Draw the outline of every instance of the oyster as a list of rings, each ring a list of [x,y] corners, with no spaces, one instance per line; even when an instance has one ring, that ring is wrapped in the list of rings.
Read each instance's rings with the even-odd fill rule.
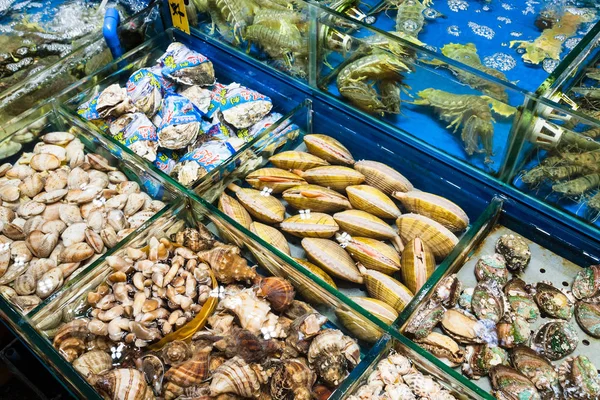
[[[337,386],[360,361],[360,349],[355,341],[338,330],[328,329],[322,331],[313,340],[308,351],[308,357],[309,365],[327,385],[333,386]]]
[[[576,276],[572,285],[572,292],[575,298],[580,300],[597,298],[600,293],[600,265],[593,265],[582,269]]]
[[[529,339],[531,333],[529,324],[526,320],[519,316],[508,316],[497,324],[497,330],[499,345],[505,348],[512,348],[517,345],[526,343]]]
[[[520,345],[511,350],[510,355],[511,362],[515,369],[531,380],[539,391],[549,393],[558,394],[558,374],[551,362],[530,348],[522,345]]]
[[[519,271],[524,269],[528,265],[531,258],[531,252],[527,243],[523,237],[512,234],[505,234],[500,237],[496,243],[496,251],[505,258],[508,269],[512,271]]]
[[[559,375],[560,383],[563,389],[565,399],[596,399],[600,398],[600,378],[596,368],[586,356],[580,355],[579,356],[567,358],[559,367]]]
[[[600,338],[600,305],[596,303],[588,303],[579,301],[575,307],[575,317],[577,322],[581,328],[583,330],[588,334],[596,338]]]
[[[510,399],[529,400],[541,400],[541,396],[533,383],[529,379],[513,368],[501,365],[497,365],[490,369],[490,376],[495,395],[497,399],[506,400]]]
[[[529,289],[531,287],[525,282],[518,278],[512,278],[504,287],[504,291],[510,306],[512,312],[530,322],[535,321],[539,315],[539,310]]]
[[[506,351],[500,347],[496,346],[491,346],[487,344],[481,344],[479,345],[470,345],[466,347],[465,361],[462,367],[462,373],[471,379],[478,379],[482,376],[487,376],[491,368],[497,365],[508,365],[508,355]]]
[[[436,332],[432,332],[424,338],[415,341],[423,348],[431,353],[443,362],[452,367],[455,367],[461,364],[464,360],[464,352],[454,340],[448,336]]]
[[[506,300],[499,284],[493,280],[488,281],[480,281],[475,288],[472,297],[472,309],[475,315],[480,319],[487,319],[497,323],[502,319],[506,311]]]
[[[566,320],[570,320],[573,314],[573,304],[565,293],[548,283],[541,282],[536,285],[536,291],[534,295],[534,298],[540,310],[544,313],[552,317]]]
[[[576,329],[571,324],[565,321],[558,320],[554,320],[546,323],[539,328],[533,335],[531,346],[534,350],[552,360],[557,360],[562,358],[573,352],[576,348],[579,340]]]
[[[424,304],[419,307],[413,314],[407,324],[404,333],[412,334],[417,339],[422,339],[429,335],[433,329],[442,319],[446,310],[442,305],[435,301],[430,299]]]
[[[496,254],[482,256],[477,262],[475,266],[475,274],[478,281],[487,280],[495,280],[500,286],[504,286],[507,282],[509,277],[509,272],[506,266],[506,261],[502,255],[495,253]]]

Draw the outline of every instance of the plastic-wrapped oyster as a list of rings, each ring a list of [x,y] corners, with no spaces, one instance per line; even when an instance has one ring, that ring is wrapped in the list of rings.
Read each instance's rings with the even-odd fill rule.
[[[109,122],[114,119],[110,117],[103,119],[99,114],[97,110],[97,106],[98,102],[99,94],[80,105],[77,110],[78,115],[92,123],[98,127],[101,131],[106,132],[109,128],[107,121]]]
[[[158,140],[160,146],[168,149],[180,149],[195,141],[200,130],[202,119],[200,113],[196,110],[191,101],[182,96],[174,94],[166,96],[163,100],[163,104],[158,113],[160,120],[160,124],[158,132]]]
[[[137,112],[125,114],[115,120],[110,126],[110,132],[113,137],[137,154],[147,159],[153,163],[156,158],[158,146],[158,138],[155,127],[145,114]]]
[[[243,146],[244,140],[237,138],[230,138],[226,140],[214,140],[206,142],[197,148],[184,155],[173,169],[171,175],[176,177],[179,182],[187,186],[192,184],[198,179],[204,176],[237,152]]]
[[[102,91],[98,97],[96,107],[97,113],[101,118],[112,117],[118,117],[126,113],[131,113],[137,111],[127,94],[127,90],[121,87],[117,84],[112,84]]]
[[[178,83],[186,85],[195,85],[206,86],[215,84],[215,77],[213,65],[205,56],[188,48],[182,43],[175,42],[168,47],[165,53],[160,57],[159,61],[162,68],[162,75]]]
[[[176,92],[180,95],[190,100],[195,107],[200,111],[205,114],[207,113],[210,106],[212,97],[210,90],[203,88],[197,85],[189,86],[182,87]]]
[[[217,84],[213,89],[212,94],[212,100],[208,115],[210,116],[219,111],[223,115],[220,119],[230,124],[238,129],[248,128],[262,119],[272,110],[272,103],[270,98],[257,92],[233,82],[232,84],[225,86]]]
[[[152,117],[160,108],[163,96],[163,89],[160,81],[153,71],[147,68],[142,68],[131,75],[126,85],[127,93],[131,100],[138,110],[150,117]]]

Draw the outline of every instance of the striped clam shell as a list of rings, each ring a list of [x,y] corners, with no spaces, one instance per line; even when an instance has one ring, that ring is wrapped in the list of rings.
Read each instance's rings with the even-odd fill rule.
[[[432,274],[436,266],[434,255],[420,238],[416,237],[406,244],[405,248],[402,254],[401,263],[401,272],[402,280],[407,287],[414,293],[418,291]]]
[[[421,238],[425,244],[432,252],[437,260],[443,260],[455,247],[459,240],[454,234],[445,227],[437,222],[425,216],[411,213],[405,214],[398,218],[396,222],[400,236],[404,242],[408,242],[417,237]]]
[[[350,202],[354,208],[368,212],[371,214],[381,218],[390,219],[394,219],[399,217],[401,213],[395,203],[384,193],[378,189],[367,185],[347,186],[346,191]]]
[[[289,245],[283,234],[276,229],[270,226],[257,222],[253,222],[250,226],[250,230],[254,233],[259,237],[271,245],[287,255],[291,255]]]
[[[306,183],[302,178],[292,172],[278,168],[261,168],[247,175],[245,179],[253,188],[260,190],[266,187],[272,189],[273,193],[280,193],[289,188]]]
[[[469,223],[469,219],[466,213],[457,205],[446,198],[429,193],[417,191],[411,191],[409,192],[396,192],[392,195],[400,201],[405,208],[410,212],[420,214],[430,218],[444,226],[453,232],[458,232],[466,229]]]
[[[373,269],[384,273],[390,275],[396,272],[400,269],[400,258],[397,252],[390,246],[385,243],[375,239],[360,237],[352,237],[347,240],[341,235],[337,234],[335,239],[345,246],[346,250],[354,260],[369,269]]]
[[[316,167],[329,165],[328,162],[310,153],[297,151],[286,151],[277,154],[269,158],[270,162],[277,167],[283,169],[296,170],[300,170],[304,171]]]
[[[322,213],[311,213],[309,214],[300,214],[292,216],[286,219],[280,224],[280,228],[284,231],[298,237],[306,237],[329,238],[333,236],[339,229],[338,225],[330,215]]]
[[[304,238],[301,243],[310,261],[323,269],[329,274],[335,277],[356,283],[362,283],[363,279],[350,256],[335,242],[329,239],[313,238]]]
[[[311,184],[323,186],[343,193],[347,186],[358,185],[364,182],[365,178],[361,173],[351,168],[343,166],[336,166],[334,165],[314,168],[303,172],[299,175]]]
[[[345,196],[333,190],[317,185],[301,185],[284,191],[282,197],[291,206],[297,209],[308,209],[315,212],[334,212],[346,209],[351,208],[351,204]]]
[[[410,181],[394,169],[382,163],[376,161],[360,160],[354,164],[354,168],[365,176],[366,183],[380,190],[386,194],[390,195],[395,192],[405,192],[412,191],[414,188]]]
[[[250,365],[245,362],[242,358],[235,356],[224,363],[215,370],[210,386],[210,392],[211,396],[216,396],[228,393],[250,398],[255,397],[260,393],[260,383],[257,375]]]
[[[378,271],[373,270],[361,269],[363,276],[365,285],[370,296],[384,302],[394,308],[397,312],[401,312],[404,308],[413,298],[413,293],[405,286],[402,283],[391,277]]]
[[[249,213],[252,216],[262,222],[272,224],[282,222],[285,214],[285,206],[276,198],[269,195],[263,195],[260,191],[253,189],[241,188],[235,185],[228,185],[235,192],[236,196],[239,201]]]
[[[345,146],[344,146],[337,140],[329,136],[321,134],[313,134],[304,136],[304,142],[309,152],[310,153],[319,157],[327,161],[332,164],[345,165],[353,165],[355,161],[352,155]]]
[[[389,239],[398,251],[402,251],[404,247],[398,234],[391,226],[381,219],[366,212],[361,210],[347,210],[332,215],[340,227],[340,231],[344,231],[353,236],[366,237],[381,240]]]

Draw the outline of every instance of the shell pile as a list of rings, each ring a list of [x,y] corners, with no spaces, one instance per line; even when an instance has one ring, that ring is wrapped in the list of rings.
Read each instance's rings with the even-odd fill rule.
[[[552,362],[563,359],[575,351],[580,338],[572,322],[573,315],[583,330],[598,338],[596,329],[600,322],[600,314],[595,312],[600,281],[595,278],[600,271],[596,265],[583,269],[575,278],[571,293],[554,287],[550,282],[527,283],[517,276],[510,277],[510,272],[520,273],[529,264],[531,253],[526,239],[514,234],[504,234],[496,241],[496,254],[482,256],[476,263],[474,272],[478,282],[474,288],[464,288],[455,274],[444,278],[434,290],[431,298],[420,307],[406,325],[405,333],[411,335],[418,344],[452,367],[462,366],[462,373],[472,379],[489,376],[497,398],[503,400],[508,393],[519,398],[538,399],[591,399],[600,396],[600,377],[590,361],[583,356],[567,358],[558,369]],[[530,325],[540,317],[549,318],[534,332]],[[585,385],[573,384],[584,380],[592,381]],[[439,324],[443,333],[432,331]]]
[[[98,154],[84,152],[84,144],[71,132],[50,132],[41,137],[42,141],[36,144],[31,153],[25,153],[13,164],[7,163],[0,166],[0,244],[0,292],[24,312],[28,312],[105,252],[106,248],[111,248],[164,207],[164,203],[153,199],[147,194],[141,191],[138,183],[128,180],[124,173],[111,166],[107,159]]]
[[[456,234],[468,228],[469,218],[460,207],[445,198],[416,190],[404,176],[385,164],[368,160],[355,161],[351,153],[338,141],[323,134],[310,134],[303,138],[309,152],[287,151],[274,155],[269,160],[273,166],[256,170],[244,178],[251,188],[228,185],[233,196],[223,192],[219,200],[219,209],[236,221],[282,252],[291,255],[288,241],[298,243],[304,251],[307,260],[297,258],[297,262],[335,288],[335,279],[365,286],[370,298],[353,298],[363,307],[390,325],[433,272],[437,261],[443,260],[459,241]],[[341,322],[361,340],[376,341],[381,331],[366,331],[351,318],[340,312]]]
[[[369,376],[366,383],[358,388],[355,394],[348,397],[348,400],[375,399],[391,399],[414,400],[420,399],[443,400],[448,400],[457,399],[449,391],[439,384],[435,378],[423,374],[417,370],[409,358],[392,350],[388,357],[383,358],[377,365],[375,369]]]
[[[328,320],[305,303],[295,299],[295,289],[286,279],[277,277],[261,277],[239,254],[239,248],[216,241],[202,224],[197,229],[187,228],[169,236],[172,240],[151,238],[143,249],[127,248],[123,256],[109,257],[107,261],[112,268],[106,282],[85,297],[85,304],[71,308],[72,320],[57,327],[53,345],[100,393],[110,399],[129,400],[139,399],[229,398],[313,399],[313,391],[333,391],[360,361],[360,349],[355,341],[338,330],[322,327]],[[148,351],[143,347],[156,342],[163,336],[182,327],[194,316],[209,297],[218,297],[218,303],[213,314],[207,317],[206,325],[185,341],[174,338],[159,350]],[[210,285],[210,274],[214,274],[219,284],[215,289]]]

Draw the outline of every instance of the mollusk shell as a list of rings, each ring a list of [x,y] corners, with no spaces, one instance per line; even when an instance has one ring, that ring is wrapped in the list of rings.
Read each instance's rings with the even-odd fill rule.
[[[304,285],[304,284],[298,281],[296,285],[298,293],[307,301],[313,304],[328,304],[328,300],[321,295],[322,290],[315,290],[313,286]],[[336,289],[338,289],[334,281],[327,273],[317,266],[306,260],[294,258],[295,262],[301,265],[320,278],[327,284]]]
[[[404,242],[408,242],[419,236],[433,253],[437,260],[443,260],[454,248],[458,243],[458,238],[448,229],[437,222],[425,216],[417,214],[405,214],[398,218],[396,222],[400,236]]]
[[[225,193],[222,193],[219,198],[218,205],[218,209],[247,229],[249,229],[252,220],[249,214],[246,210],[237,200],[230,196]]]
[[[260,191],[253,189],[239,188],[235,193],[237,198],[247,211],[255,218],[262,222],[272,224],[283,221],[285,213],[285,208],[281,202],[275,197],[268,195],[263,195]]]
[[[325,166],[311,169],[303,172],[301,175],[308,183],[323,186],[343,193],[347,186],[358,185],[364,182],[365,178],[361,173],[351,168],[340,166]]]
[[[273,399],[284,399],[291,398],[299,400],[312,400],[311,390],[317,378],[316,374],[308,367],[303,359],[287,359],[278,364],[275,369],[271,378],[270,387],[270,393]]]
[[[397,252],[391,247],[385,243],[371,238],[353,237],[346,241],[340,234],[335,237],[345,248],[345,249],[356,262],[361,263],[364,267],[382,272],[386,274],[391,275],[400,269],[400,258]]]
[[[317,185],[301,185],[285,190],[282,195],[283,199],[292,207],[303,210],[308,209],[315,212],[336,212],[345,209],[352,208],[349,200],[343,195],[333,190]]]
[[[539,310],[530,292],[529,292],[527,283],[518,278],[513,278],[505,285],[503,290],[507,298],[512,312],[530,322],[535,321],[539,315]]]
[[[559,320],[554,320],[546,323],[539,328],[534,334],[532,340],[531,347],[539,353],[551,360],[557,360],[562,358],[573,352],[576,348],[579,340],[577,332],[571,324],[565,321]]]
[[[600,396],[600,377],[595,366],[594,366],[587,356],[580,355],[576,357],[569,357],[560,365],[559,369],[560,383],[566,398],[571,399],[598,399]]]
[[[418,236],[407,243],[402,253],[401,264],[401,273],[403,282],[413,293],[417,293],[431,275],[435,269],[436,265],[434,255],[425,244]]]
[[[294,258],[294,261],[306,268],[311,272],[316,275],[320,277],[323,281],[331,286],[336,289],[338,288],[332,278],[324,271],[321,268],[310,262],[302,259]]]
[[[537,388],[541,391],[551,391],[558,386],[558,374],[551,362],[527,346],[520,345],[511,350],[510,355],[512,365],[521,373],[532,381]]]
[[[102,350],[93,350],[85,353],[73,361],[73,367],[82,375],[87,379],[93,375],[101,374],[112,368],[112,359],[109,354]]]
[[[312,238],[304,238],[301,243],[308,256],[309,260],[325,270],[329,274],[335,277],[356,283],[363,283],[363,278],[350,257],[337,243],[328,239]]]
[[[475,266],[475,275],[478,281],[487,280],[496,280],[502,287],[507,283],[509,276],[509,272],[506,266],[506,261],[502,255],[495,253],[492,255],[484,255],[478,260]]]
[[[336,315],[344,327],[353,334],[353,336],[361,340],[372,343],[378,340],[384,332],[380,328],[373,324],[367,323],[362,319],[357,317],[355,312],[342,308],[336,309]],[[384,302],[373,298],[363,297],[355,297],[351,296],[350,298],[370,313],[385,323],[391,325],[398,316],[398,313],[390,306]]]
[[[191,359],[172,367],[165,373],[164,378],[169,381],[174,383],[181,387],[187,387],[199,384],[207,378],[209,374],[209,351],[200,351]]]
[[[257,275],[255,270],[247,265],[247,261],[236,252],[237,247],[229,246],[218,246],[209,250],[201,251],[197,253],[199,260],[208,263],[215,274],[215,276],[219,282],[226,284],[236,281],[251,281],[255,279]]]
[[[391,219],[397,218],[402,214],[394,202],[384,193],[378,189],[367,185],[356,185],[354,186],[348,186],[346,190],[349,200],[353,207],[367,212],[380,218]]]
[[[575,317],[577,322],[581,328],[583,330],[588,334],[596,338],[600,338],[600,304],[594,303],[588,303],[579,301],[575,307]]]
[[[459,206],[443,197],[428,193],[414,190],[409,192],[398,192],[393,194],[409,212],[423,215],[439,223],[453,232],[458,232],[466,229],[469,223],[469,219],[467,215]]]
[[[288,218],[281,222],[280,226],[282,230],[295,236],[300,237],[330,238],[340,229],[334,218],[327,214],[316,212],[318,213],[301,214],[295,215]]]
[[[289,188],[305,183],[304,179],[289,171],[278,168],[261,168],[247,175],[245,179],[253,188],[260,190],[266,187],[272,189],[274,193],[280,193]]]
[[[420,305],[417,309],[411,316],[404,329],[404,333],[407,333],[415,337],[415,339],[422,339],[431,333],[434,328],[442,319],[446,310],[441,304],[433,299],[429,299],[425,303]]]
[[[430,334],[423,338],[416,340],[419,345],[431,353],[446,364],[452,367],[455,367],[461,364],[464,360],[464,351],[459,346],[451,337],[435,332],[431,332]]]
[[[587,268],[583,268],[576,276],[572,285],[572,292],[575,297],[580,300],[596,297],[600,290],[600,265],[592,265]]]
[[[463,374],[472,379],[479,379],[479,377],[488,375],[490,368],[496,365],[508,365],[508,355],[505,350],[497,346],[491,346],[487,344],[480,344],[476,345],[470,345],[466,347],[465,362],[462,367]]]
[[[480,332],[481,327],[481,322],[477,320],[474,316],[456,309],[448,309],[442,318],[441,325],[443,329],[447,334],[460,343],[471,344],[484,343],[485,341]]]
[[[260,392],[260,382],[254,370],[242,359],[236,356],[222,364],[214,371],[210,387],[211,396],[216,396],[227,393],[232,393],[244,397],[256,397]]]
[[[321,134],[311,134],[304,136],[303,140],[309,152],[310,153],[319,157],[332,164],[353,165],[355,161],[348,149],[335,139],[329,136]]]
[[[398,312],[402,311],[407,304],[412,300],[413,294],[411,291],[400,282],[389,276],[378,271],[364,269],[363,276],[366,288],[370,296],[382,301],[394,308]]]
[[[284,278],[278,277],[268,277],[261,279],[257,286],[257,296],[265,298],[270,304],[272,309],[278,312],[281,312],[287,308],[291,304],[295,297],[295,292],[294,288],[290,282]]]
[[[525,239],[520,236],[512,234],[505,234],[499,238],[496,244],[496,251],[505,258],[508,268],[512,271],[523,270],[528,265],[531,258],[531,252]]]
[[[269,158],[270,162],[277,167],[283,169],[296,170],[300,170],[304,171],[316,167],[329,165],[328,162],[310,153],[297,151],[286,151],[277,154]]]
[[[348,370],[356,366],[360,360],[360,349],[355,341],[342,333],[341,331],[332,329],[324,329],[313,340],[310,345],[307,355],[309,365],[327,385],[336,386],[348,375]]]
[[[285,254],[290,255],[290,250],[289,245],[283,234],[276,229],[270,226],[258,222],[254,222],[250,224],[250,231],[254,233],[259,237],[274,247],[278,249]]]
[[[572,303],[565,293],[551,285],[543,282],[541,282],[536,285],[536,290],[534,296],[535,301],[542,312],[552,317],[566,320],[570,320],[573,314],[573,305]]]
[[[499,345],[505,348],[512,348],[519,344],[523,344],[528,342],[531,334],[530,327],[526,320],[519,316],[515,316],[511,319],[504,319],[497,324],[496,328],[498,336]]]
[[[386,194],[391,195],[395,192],[407,192],[413,190],[413,186],[408,179],[398,172],[385,164],[376,161],[360,160],[354,164],[354,168],[360,172],[365,176],[366,183],[380,190]]]
[[[475,315],[480,319],[488,319],[497,323],[501,320],[507,310],[506,309],[506,300],[499,284],[494,281],[481,281],[476,285],[472,298],[472,309]]]
[[[534,384],[526,377],[513,368],[501,365],[498,365],[491,368],[490,372],[490,376],[494,390],[500,393],[496,393],[497,398],[507,399],[512,398],[527,400],[540,400],[541,398]]]
[[[366,237],[381,240],[390,239],[394,246],[398,251],[402,251],[404,247],[400,238],[391,226],[381,219],[366,212],[361,210],[346,210],[332,215],[340,227],[340,231],[344,231],[353,236]]]
[[[133,369],[114,369],[103,374],[90,377],[90,382],[95,388],[104,393],[112,400],[145,400],[154,398],[150,388],[147,385],[144,376],[140,371]]]

